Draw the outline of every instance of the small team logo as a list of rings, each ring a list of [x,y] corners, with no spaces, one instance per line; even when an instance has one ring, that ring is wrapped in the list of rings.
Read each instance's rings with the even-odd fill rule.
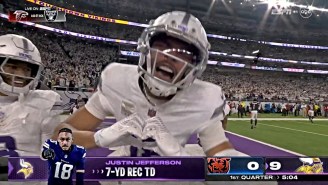
[[[46,10],[45,12],[44,10],[45,19],[50,22],[52,22],[56,20],[58,15],[58,11],[56,10]]]
[[[312,15],[312,11],[308,8],[300,8],[300,16],[303,18],[310,18]]]
[[[149,109],[148,112],[148,116],[151,117],[155,117],[157,112],[155,109]]]
[[[317,174],[324,173],[323,170],[323,162],[321,162],[320,158],[300,158],[300,160],[303,164],[303,165],[299,167],[294,171],[297,172],[308,174]]]
[[[188,31],[188,27],[185,25],[178,25],[178,27],[181,31],[186,32]]]
[[[33,167],[29,162],[25,162],[24,159],[20,159],[20,164],[21,168],[17,173],[17,174],[22,173],[24,174],[24,178],[27,179],[32,173],[33,175]]]
[[[21,10],[17,10],[12,14],[16,15],[16,21],[21,21],[21,19],[23,19],[27,17],[29,15],[28,12]]]
[[[219,174],[217,173],[223,174],[221,173],[225,174],[229,172],[230,170],[230,164],[231,158],[207,158],[207,162],[208,174]]]

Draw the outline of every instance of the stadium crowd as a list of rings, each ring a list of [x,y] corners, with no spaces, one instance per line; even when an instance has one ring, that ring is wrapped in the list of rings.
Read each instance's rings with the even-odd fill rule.
[[[211,45],[211,51],[222,52],[226,53],[230,55],[234,54],[245,55],[253,55],[252,52],[260,49],[262,57],[266,57],[270,58],[302,61],[315,62],[328,62],[328,50],[305,49],[303,48],[292,48],[275,46],[262,44],[255,42],[244,42],[237,40],[225,40],[219,39],[209,38]],[[131,41],[137,41],[143,29],[142,27],[131,27],[133,26],[106,23],[99,21],[92,20],[70,15],[67,15],[67,23],[41,23],[47,26],[70,31],[91,35],[99,36],[109,38],[119,39]]]
[[[58,87],[71,88],[69,90],[95,87],[102,69],[111,62],[117,62],[119,57],[118,53],[120,49],[118,45],[100,41],[94,41],[55,34],[19,24],[9,23],[5,19],[0,19],[1,29],[0,34],[13,33],[25,36],[34,42],[39,49],[46,67],[43,76],[43,82],[50,88]],[[222,86],[228,98],[233,100],[248,99],[256,98],[266,100],[308,100],[312,99],[319,100],[328,100],[328,87],[325,82],[327,81],[326,75],[317,77],[310,75],[293,74],[278,72],[267,72],[251,70],[240,70],[225,68],[213,67],[209,66],[202,79]],[[265,57],[324,62],[328,60],[328,53],[324,50],[302,49],[269,46],[253,42],[247,43],[239,41],[228,40],[210,39],[213,50],[233,54],[250,55],[254,50],[259,49]],[[141,32],[142,28],[132,28],[127,26],[105,23],[98,21],[84,19],[72,16],[68,16],[69,21],[66,23],[47,23],[48,26],[55,27],[88,34],[136,41]],[[252,65],[252,61],[233,58],[210,56],[220,61],[239,62]],[[302,68],[313,69],[324,69],[316,66],[308,66],[302,65]],[[283,64],[284,67],[293,67],[298,68],[293,64]],[[270,67],[282,66],[278,63],[271,63]],[[72,9],[77,8],[72,5],[69,5]],[[57,1],[48,1],[55,4]],[[126,6],[131,5],[126,2]],[[64,1],[61,5],[65,5]],[[124,6],[123,2],[120,6]],[[83,7],[80,11],[84,11]]]
[[[328,103],[324,104],[313,102],[299,102],[295,103],[283,102],[264,102],[259,104],[259,113],[279,113],[283,116],[299,116],[308,117],[308,110],[312,107],[314,111],[314,116],[321,116],[328,117]],[[251,113],[251,111],[250,102],[240,101],[229,101],[228,104],[230,108],[229,116],[232,114],[237,114],[238,118],[240,117],[243,118],[243,116],[248,117]]]
[[[207,29],[208,33],[219,33],[219,35],[225,35],[243,38],[252,38],[255,40],[263,39],[278,42],[296,43],[300,44],[325,45],[326,43],[322,38],[328,36],[328,34],[321,31],[317,27],[310,32],[302,28],[296,28],[286,24],[285,20],[276,20],[277,16],[270,16],[266,19],[274,23],[272,25],[268,24],[262,27],[260,23],[263,18],[263,9],[259,7],[255,7],[243,0],[237,0],[233,1],[229,1],[229,6],[238,16],[233,16],[226,10],[225,6],[216,6],[219,10],[216,14],[212,14],[209,16],[196,12],[192,13],[201,20]],[[168,1],[163,2],[143,0],[132,1],[128,0],[77,0],[73,1],[61,0],[46,0],[45,2],[72,10],[95,15],[147,24],[149,22],[149,18],[153,18],[164,13],[165,12],[173,10],[185,10],[186,5],[180,2],[180,6],[173,5]],[[315,28],[317,19],[310,20],[305,27],[311,26]],[[298,19],[303,25],[305,24],[304,19],[297,15],[292,22],[295,23],[295,19]],[[18,1],[19,5],[21,6],[32,5],[25,1]],[[199,1],[197,2],[204,5],[204,2]],[[326,26],[319,24],[319,27]],[[198,6],[196,1],[194,6]],[[241,7],[240,2],[244,2]]]
[[[303,63],[283,62],[275,62],[262,60],[261,57],[259,60],[253,59],[242,58],[238,57],[225,56],[219,55],[221,56],[215,55],[210,55],[210,60],[222,62],[226,62],[244,64],[246,65],[246,68],[251,68],[251,66],[264,66],[270,69],[280,68],[294,68],[299,69],[318,70],[324,70],[328,71],[328,63],[324,63],[319,65],[312,65]]]
[[[318,100],[323,101],[328,99],[328,87],[326,84],[327,80],[327,76],[318,76],[298,74],[294,74],[283,72],[273,72],[243,69],[237,69],[214,67],[209,66],[201,79],[207,81],[220,85],[223,89],[228,99],[235,100],[240,100],[245,99],[252,100],[255,98],[261,100],[301,101]]]
[[[52,88],[55,86],[75,88],[83,88],[94,87],[97,83],[98,78],[104,66],[111,62],[115,61],[116,58],[117,46],[102,42],[93,42],[65,37],[61,37],[61,35],[48,34],[48,33],[41,30],[37,30],[34,28],[22,26],[18,24],[12,24],[0,19],[0,24],[3,29],[0,30],[0,35],[11,33],[23,35],[31,40],[39,48],[45,67],[43,78],[43,83]]]
[[[275,41],[280,42],[298,44],[303,43],[302,39],[306,40],[303,44],[311,44],[315,45],[320,43],[325,36],[323,32],[317,33],[314,28],[310,33],[305,30],[299,29],[285,29],[275,30],[269,27],[259,28],[257,22],[251,19],[231,20],[231,16],[220,15],[222,18],[210,18],[199,15],[200,18],[205,25],[209,33],[216,33],[220,35],[226,35],[237,38],[251,38],[257,40]],[[212,47],[211,50],[230,54],[251,55],[253,51],[260,50],[263,57],[313,62],[328,62],[328,50],[321,50],[283,47],[267,45],[254,42],[242,42],[238,40],[226,40],[209,38]],[[153,17],[167,11],[167,7],[156,8],[150,4],[146,11],[144,11],[143,5],[143,1],[139,3],[123,0],[119,3],[113,0],[101,2],[96,2],[82,1],[78,0],[73,2],[67,1],[47,0],[48,3],[90,14],[99,15],[126,20],[134,21],[147,24],[149,20],[143,18],[148,17]],[[136,41],[144,28],[140,27],[117,24],[107,23],[79,17],[68,14],[66,23],[41,23],[48,26],[80,33],[125,40]],[[18,1],[20,7],[35,6],[35,4],[24,1]],[[138,12],[140,16],[128,16],[132,12]],[[260,32],[267,33],[259,35],[258,30],[265,29]],[[255,36],[249,31],[257,30]],[[119,13],[120,13],[126,17],[119,16]],[[268,38],[265,37],[272,36]]]

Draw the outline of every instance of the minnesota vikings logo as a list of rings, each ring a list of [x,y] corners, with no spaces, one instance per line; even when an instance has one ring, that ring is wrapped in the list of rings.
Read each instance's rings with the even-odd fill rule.
[[[25,162],[24,159],[20,159],[20,164],[21,168],[17,173],[17,174],[19,173],[23,173],[26,180],[32,173],[33,175],[33,167],[29,162]]]
[[[318,158],[300,158],[300,162],[301,160],[303,163],[303,165],[296,169],[295,172],[298,172],[308,174],[318,174],[323,173],[323,162]]]

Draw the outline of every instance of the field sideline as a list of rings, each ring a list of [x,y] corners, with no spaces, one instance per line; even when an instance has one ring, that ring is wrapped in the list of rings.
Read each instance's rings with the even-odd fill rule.
[[[328,148],[323,146],[327,146],[328,142],[328,119],[314,119],[314,123],[310,123],[308,119],[299,117],[289,118],[285,118],[281,116],[276,118],[259,118],[257,128],[254,129],[250,129],[250,123],[249,118],[229,118],[227,131],[234,133],[256,140],[285,149],[298,153],[309,156],[328,156]]]

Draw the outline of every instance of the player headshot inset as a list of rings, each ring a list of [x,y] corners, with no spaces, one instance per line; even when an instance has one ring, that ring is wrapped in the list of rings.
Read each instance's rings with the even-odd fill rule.
[[[72,179],[74,167],[76,171],[76,185],[83,185],[84,177],[84,162],[86,154],[84,147],[73,144],[72,130],[68,128],[61,128],[58,133],[57,141],[49,139],[44,143],[43,148],[41,155],[41,159],[49,161],[48,162],[49,175],[48,180],[48,185],[73,185]]]
[[[58,138],[58,142],[63,151],[68,151],[70,148],[73,142],[72,132],[71,130],[67,128],[63,128],[63,130],[62,128],[60,133],[59,131]]]

